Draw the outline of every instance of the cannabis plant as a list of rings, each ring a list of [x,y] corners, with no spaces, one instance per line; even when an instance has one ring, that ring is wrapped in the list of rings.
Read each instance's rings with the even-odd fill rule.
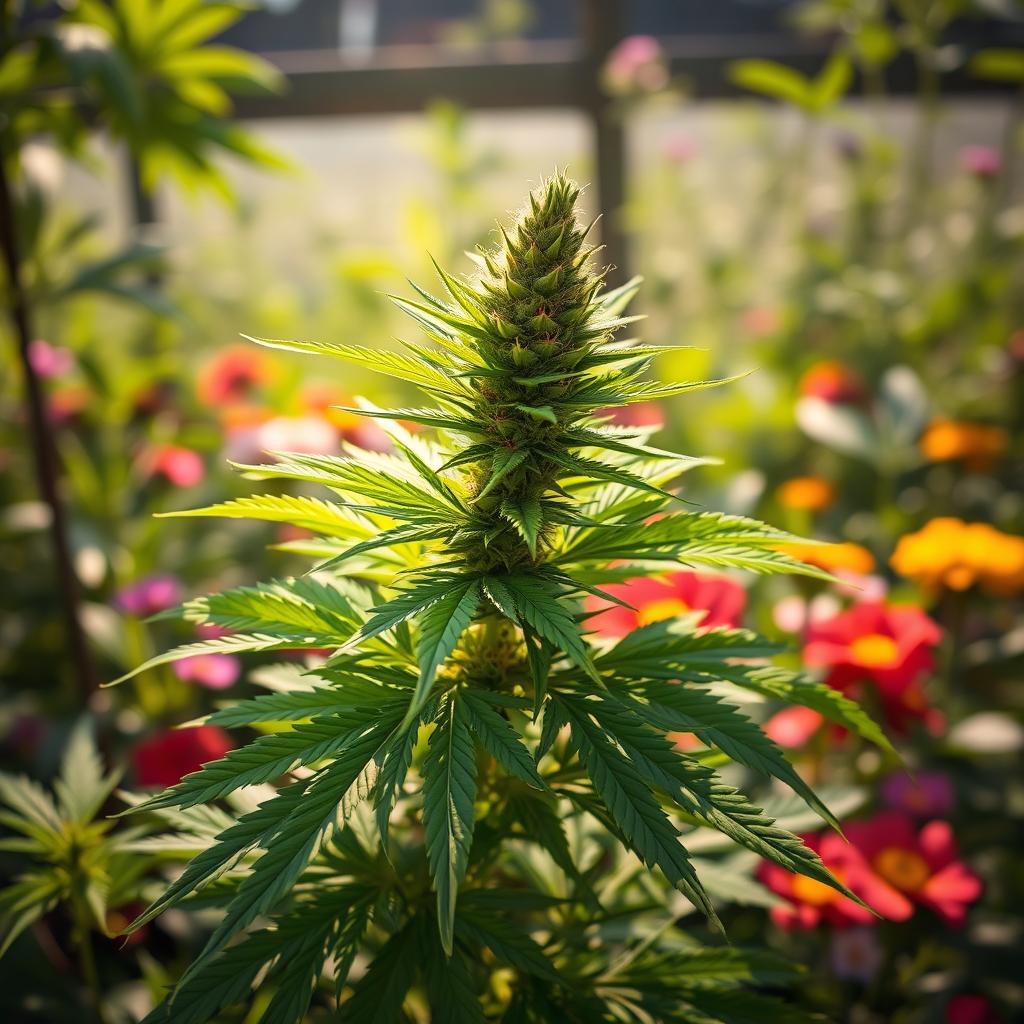
[[[586,595],[617,601],[602,586],[682,564],[816,575],[781,549],[792,537],[752,520],[684,507],[671,484],[700,461],[650,447],[645,432],[614,425],[606,409],[680,395],[705,384],[650,382],[643,377],[661,348],[615,338],[636,283],[605,292],[576,213],[579,188],[560,174],[544,183],[470,280],[437,270],[449,298],[395,299],[430,339],[394,353],[329,342],[263,341],[273,347],[336,357],[410,383],[430,397],[430,407],[383,410],[364,402],[357,410],[388,429],[394,448],[385,454],[348,448],[342,456],[277,453],[268,465],[241,467],[253,478],[316,484],[334,497],[264,494],[181,514],[289,522],[316,535],[296,546],[319,559],[310,574],[197,598],[180,609],[185,619],[229,632],[161,655],[148,666],[203,652],[328,651],[316,667],[264,669],[270,692],[223,707],[207,719],[224,727],[258,727],[261,735],[134,809],[180,809],[222,800],[240,788],[284,780],[273,796],[220,831],[134,924],[138,926],[205,886],[223,912],[207,943],[150,1021],[200,1022],[262,987],[262,1021],[298,1022],[325,975],[333,981],[343,1021],[746,1021],[759,1014],[803,1019],[763,990],[784,982],[793,970],[764,953],[697,945],[672,925],[693,905],[720,931],[717,909],[688,852],[687,841],[715,829],[746,850],[851,896],[803,843],[717,775],[727,763],[782,781],[832,826],[836,819],[756,724],[725,696],[745,691],[808,705],[880,743],[886,742],[853,703],[816,682],[764,662],[773,647],[745,630],[702,630],[693,615],[643,626],[614,645],[587,635]],[[680,893],[633,881],[640,861]],[[653,907],[670,916],[657,930],[630,926]],[[674,732],[694,733],[699,748],[681,753]]]

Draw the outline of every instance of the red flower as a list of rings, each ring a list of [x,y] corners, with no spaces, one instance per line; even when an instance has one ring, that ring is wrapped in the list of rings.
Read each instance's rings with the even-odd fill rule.
[[[768,888],[788,901],[789,906],[772,908],[771,915],[776,924],[786,929],[813,928],[823,923],[838,927],[873,924],[877,920],[874,914],[822,882],[789,871],[771,862],[763,862],[759,868],[758,877]],[[859,851],[836,833],[829,832],[821,835],[806,835],[802,837],[805,843],[814,850],[837,879],[862,900],[884,917],[899,921],[907,919],[914,912],[911,902],[877,875]]]
[[[205,471],[204,464],[198,453],[186,448],[169,445],[164,445],[157,448],[151,453],[150,460],[151,472],[155,475],[162,475],[173,485],[181,487],[194,486],[202,481]]]
[[[588,597],[586,604],[587,610],[601,612],[589,620],[589,626],[603,636],[621,637],[644,625],[692,612],[703,612],[699,625],[706,628],[739,626],[747,595],[741,586],[729,578],[681,571],[661,579],[639,578],[608,586],[603,589],[638,609],[634,611],[596,597]]]
[[[862,382],[857,375],[842,364],[834,361],[821,361],[811,366],[801,377],[799,391],[802,396],[818,398],[830,403],[859,403],[865,400],[865,390]]]
[[[934,667],[933,652],[941,637],[939,626],[919,609],[911,606],[896,607],[874,602],[859,603],[827,620],[811,622],[803,655],[807,665],[829,669],[825,680],[835,688],[850,694],[866,681],[875,685],[892,728],[904,730],[911,718],[934,719],[920,685],[920,678]]]
[[[228,402],[235,402],[245,398],[252,390],[267,381],[270,375],[270,364],[265,355],[248,345],[240,344],[228,346],[220,352],[202,368],[198,376],[197,391],[202,404],[217,408]]]
[[[648,429],[661,430],[665,423],[663,410],[660,404],[654,401],[647,401],[624,406],[612,407],[597,410],[597,417],[609,417],[611,423],[616,426],[644,428]]]
[[[777,744],[786,749],[802,748],[807,744],[825,722],[824,716],[810,708],[798,705],[783,709],[771,716],[763,725],[764,733]]]
[[[965,920],[968,907],[980,897],[981,881],[963,862],[959,861],[952,829],[947,822],[935,820],[916,831],[909,816],[895,812],[883,812],[869,821],[854,823],[847,828],[847,838],[891,890],[918,904],[929,907],[949,924],[959,925]]]
[[[137,785],[165,788],[174,785],[186,775],[199,769],[203,764],[220,758],[234,747],[227,733],[219,727],[208,725],[185,729],[164,731],[138,744],[133,751],[133,761]]]
[[[950,1000],[946,1008],[945,1019],[948,1024],[1002,1024],[1003,1018],[986,998],[980,995],[970,994],[958,994]]]

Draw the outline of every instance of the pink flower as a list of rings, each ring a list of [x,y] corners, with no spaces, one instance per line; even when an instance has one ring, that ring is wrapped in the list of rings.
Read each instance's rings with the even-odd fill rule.
[[[659,403],[651,401],[637,403],[625,406],[600,409],[595,414],[599,417],[608,417],[613,425],[624,427],[652,428],[656,430],[662,429],[664,425],[664,416],[663,411]]]
[[[191,487],[201,482],[205,473],[205,467],[199,454],[189,449],[171,445],[162,445],[153,451],[150,458],[151,472],[155,475],[160,475],[173,485],[180,487]]]
[[[337,454],[339,442],[337,429],[325,420],[317,417],[277,417],[262,424],[256,429],[255,443],[262,452],[299,452],[307,454]]]
[[[115,603],[120,610],[136,617],[147,617],[177,605],[182,600],[182,587],[179,579],[167,574],[155,574],[146,577],[119,591],[115,596]]]
[[[998,176],[1002,170],[1002,156],[997,149],[985,146],[971,145],[962,148],[959,155],[961,166],[966,172],[979,178],[990,179]]]
[[[173,664],[172,668],[177,677],[184,681],[194,682],[209,689],[226,689],[235,683],[241,673],[241,664],[238,658],[232,655],[220,653],[210,653],[197,655],[181,659]]]
[[[203,764],[223,757],[233,746],[230,738],[225,731],[216,726],[205,725],[179,730],[166,730],[138,744],[132,754],[136,783],[141,786],[151,786],[163,788],[174,785],[186,775],[199,769]]]
[[[979,877],[958,858],[952,829],[946,821],[934,820],[916,830],[909,816],[896,812],[883,812],[868,821],[853,823],[846,829],[848,840],[892,892],[935,911],[947,924],[958,925],[964,922],[969,906],[980,897],[982,887]]]
[[[704,628],[739,626],[747,595],[742,586],[724,576],[705,575],[682,571],[670,574],[663,579],[639,578],[620,584],[611,584],[603,589],[633,606],[636,611],[614,604],[598,597],[587,597],[586,611],[599,613],[588,620],[588,626],[604,636],[621,637],[641,627],[660,620],[677,617],[692,612],[701,612],[700,625]]]
[[[786,906],[772,908],[771,915],[776,924],[787,929],[813,929],[823,923],[842,928],[854,925],[870,925],[876,922],[874,914],[824,883],[789,871],[781,866],[766,861],[759,866],[758,877],[768,888],[788,901]],[[825,865],[837,879],[859,898],[884,917],[899,921],[907,919],[913,912],[913,903],[878,876],[860,852],[835,832],[802,836],[808,847],[818,853]]]
[[[42,339],[35,339],[29,343],[29,362],[38,376],[45,378],[51,378],[60,376],[69,372],[75,365],[74,355],[70,350],[53,346],[48,342]]]
[[[794,706],[783,709],[772,716],[763,724],[763,730],[775,743],[786,749],[797,749],[805,746],[824,723],[825,719],[820,713],[803,706]]]
[[[913,776],[904,772],[895,772],[882,782],[880,795],[883,802],[890,809],[925,818],[947,815],[953,810],[955,799],[952,781],[947,775],[936,772],[923,772]]]
[[[884,960],[885,953],[874,929],[869,927],[855,927],[836,932],[832,937],[830,955],[833,972],[839,979],[868,982],[876,976]]]
[[[657,40],[649,36],[636,35],[623,39],[609,54],[604,71],[605,84],[611,93],[620,95],[636,92],[655,92],[666,87],[669,79],[661,48]]]
[[[663,152],[666,159],[672,163],[679,165],[687,163],[692,159],[696,151],[696,144],[691,137],[681,134],[675,134],[664,143]]]

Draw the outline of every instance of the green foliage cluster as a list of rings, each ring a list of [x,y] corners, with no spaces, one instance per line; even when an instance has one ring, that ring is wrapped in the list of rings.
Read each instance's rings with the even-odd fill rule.
[[[778,550],[794,537],[747,518],[681,509],[672,484],[699,462],[648,446],[646,431],[614,425],[605,410],[706,386],[643,379],[660,348],[616,337],[637,282],[604,292],[576,212],[579,187],[558,173],[540,186],[471,280],[438,272],[450,298],[396,299],[432,341],[389,353],[344,344],[266,341],[271,346],[337,357],[413,384],[432,399],[425,409],[354,409],[386,428],[395,446],[387,455],[350,448],[341,457],[276,452],[273,464],[240,467],[257,479],[305,481],[333,491],[331,499],[264,494],[181,514],[290,522],[314,533],[319,564],[305,577],[228,590],[185,603],[182,617],[229,632],[158,656],[136,671],[199,653],[325,649],[321,667],[275,674],[272,692],[228,705],[207,718],[211,724],[259,729],[260,736],[134,809],[177,814],[287,776],[274,795],[218,831],[134,927],[196,893],[223,912],[205,947],[148,1021],[203,1022],[268,976],[275,989],[260,1021],[299,1021],[324,971],[333,975],[344,1021],[402,1021],[429,1011],[435,1021],[742,1021],[756,1014],[800,1021],[804,1015],[766,990],[786,983],[794,969],[763,953],[698,945],[671,926],[636,944],[627,925],[649,907],[649,893],[608,906],[600,884],[628,852],[662,875],[718,929],[715,905],[686,846],[710,828],[747,850],[846,893],[804,843],[720,777],[717,767],[731,763],[788,785],[827,823],[836,819],[771,741],[728,698],[729,687],[808,705],[879,744],[885,739],[854,703],[826,686],[763,662],[776,648],[746,630],[699,630],[694,618],[652,623],[612,645],[588,634],[582,599],[606,584],[684,564],[819,575]],[[693,732],[704,746],[683,754],[671,734]]]

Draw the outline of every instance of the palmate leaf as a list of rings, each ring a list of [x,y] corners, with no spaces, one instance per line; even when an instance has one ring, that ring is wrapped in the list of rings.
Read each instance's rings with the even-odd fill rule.
[[[383,715],[350,742],[336,760],[320,770],[307,781],[297,806],[260,841],[266,851],[257,859],[239,887],[224,916],[203,950],[183,976],[183,982],[189,978],[236,934],[274,906],[288,891],[305,869],[324,841],[347,820],[356,804],[366,797],[372,788],[375,774],[375,761],[398,726],[400,715],[398,711],[390,715]]]
[[[839,825],[834,816],[800,775],[796,772],[779,747],[753,722],[732,705],[713,694],[685,685],[659,681],[649,681],[627,685],[616,680],[608,684],[621,702],[645,719],[663,730],[695,733],[703,742],[720,750],[735,761],[763,774],[781,780],[801,796],[824,820],[838,830]]]
[[[372,536],[376,529],[373,523],[341,505],[315,497],[288,495],[262,495],[235,499],[203,508],[157,513],[157,518],[208,517],[258,520],[286,523],[330,536],[345,538],[366,538]]]
[[[578,623],[566,607],[565,595],[558,584],[540,575],[525,573],[486,576],[482,581],[485,592],[503,613],[565,652],[572,662],[600,684]]]
[[[825,867],[818,856],[797,837],[775,826],[774,822],[736,790],[721,783],[710,769],[680,754],[662,734],[649,726],[643,719],[643,710],[605,698],[588,702],[594,718],[621,747],[642,774],[670,796],[680,808],[727,835],[735,842],[788,869],[811,877],[857,900]]]
[[[399,694],[379,701],[377,708],[341,709],[296,726],[290,731],[265,735],[188,775],[179,783],[141,805],[141,810],[170,806],[187,807],[221,798],[238,789],[275,779],[300,765],[309,766],[346,750],[378,717],[393,718],[396,708],[404,705],[404,696]]]
[[[433,393],[465,397],[467,392],[453,375],[443,373],[422,359],[399,352],[391,352],[376,348],[330,342],[312,342],[274,339],[250,338],[254,342],[269,348],[325,355],[339,358],[350,364],[372,370],[415,385]]]
[[[342,1024],[394,1024],[401,1021],[401,1010],[408,991],[415,980],[418,956],[420,921],[412,917],[407,923],[393,934],[375,954],[366,972],[353,987],[352,996],[341,1005],[339,1017]]]
[[[359,941],[368,923],[376,890],[365,885],[349,884],[318,891],[296,904],[288,915],[276,921],[274,927],[257,930],[235,945],[217,955],[188,981],[177,989],[144,1019],[144,1024],[204,1024],[223,1008],[245,1000],[264,966],[273,965],[264,985],[277,988],[270,1003],[257,1020],[262,1024],[293,1022],[302,1018],[310,1002],[314,986],[328,953]],[[342,935],[336,937],[340,924]]]
[[[588,700],[559,694],[554,697],[570,726],[572,743],[595,789],[635,853],[650,867],[658,867],[672,885],[680,890],[698,909],[702,910],[714,927],[721,931],[722,927],[715,909],[700,883],[679,838],[679,834],[663,811],[645,779],[633,764],[608,737]]]
[[[792,535],[747,518],[706,512],[702,513],[675,513],[649,523],[642,522],[612,530],[596,529],[581,532],[551,560],[565,566],[595,561],[636,560],[674,562],[680,564],[704,564],[722,567],[735,567],[761,573],[787,572],[831,580],[830,574],[801,562],[777,550],[781,545],[794,543],[798,540]]]
[[[445,697],[437,714],[424,769],[423,796],[423,817],[426,836],[426,850],[437,899],[438,928],[444,950],[450,955],[453,947],[455,914],[458,890],[467,869],[475,821],[474,803],[477,787],[474,747],[466,710],[458,692],[454,690]]]
[[[486,691],[467,688],[460,692],[460,699],[467,712],[469,723],[480,747],[493,757],[506,772],[533,787],[543,790],[547,787],[537,770],[533,757],[508,720],[500,714],[489,700]]]
[[[420,631],[417,646],[417,655],[420,667],[420,676],[403,724],[408,724],[419,711],[427,699],[438,668],[451,654],[464,631],[468,628],[481,599],[481,588],[479,579],[473,578],[455,587],[428,608],[420,619]]]

